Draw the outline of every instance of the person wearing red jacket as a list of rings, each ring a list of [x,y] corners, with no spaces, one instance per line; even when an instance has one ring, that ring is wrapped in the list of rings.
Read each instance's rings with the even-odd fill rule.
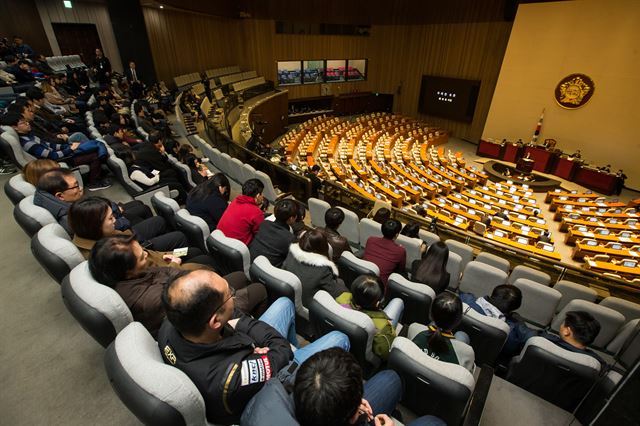
[[[257,179],[249,179],[242,185],[242,195],[237,196],[226,209],[217,225],[217,229],[223,232],[226,237],[233,238],[241,241],[248,247],[257,231],[264,220],[264,214],[260,207],[264,203],[264,198],[262,194],[264,187],[263,183]]]

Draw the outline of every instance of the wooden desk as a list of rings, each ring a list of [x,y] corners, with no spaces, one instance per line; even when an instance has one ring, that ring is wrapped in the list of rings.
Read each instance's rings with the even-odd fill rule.
[[[534,209],[538,208],[535,200],[530,200],[532,199],[522,197],[517,200],[514,199],[512,194],[503,191],[499,191],[503,193],[501,194],[498,193],[489,189],[485,189],[481,187],[477,187],[471,190],[472,195],[474,191],[501,199],[511,202],[523,205]]]
[[[497,212],[494,209],[486,208],[485,203],[481,203],[475,199],[470,197],[469,200],[464,200],[463,198],[459,198],[455,194],[450,194],[446,197],[453,202],[458,203],[464,205],[468,208],[483,212],[486,214],[493,215]]]
[[[448,211],[457,215],[463,216],[469,220],[475,221],[479,221],[480,219],[479,215],[469,213],[469,212],[459,208],[440,201],[437,199],[435,199],[430,202]]]
[[[512,234],[524,236],[528,238],[532,238],[537,241],[541,235],[535,233],[531,230],[525,231],[520,228],[515,227],[506,225],[501,221],[497,220],[493,220],[490,224],[490,227],[499,229],[503,230]],[[549,243],[553,244],[553,238],[550,238]],[[539,228],[544,229],[545,228]]]
[[[384,185],[377,181],[369,179],[369,184],[374,187],[390,199],[393,206],[397,208],[401,207],[403,203],[403,199],[402,195],[395,193],[393,189],[385,187]]]
[[[627,238],[619,236],[615,234],[602,234],[589,231],[591,230],[582,231],[572,228],[570,228],[565,239],[565,243],[572,246],[578,239],[594,239],[600,243],[617,242],[627,247],[631,247],[635,245],[640,245],[640,238],[633,234]]]
[[[423,177],[429,181],[434,183],[437,187],[441,189],[444,194],[449,194],[452,188],[451,184],[448,184],[438,179],[432,175],[425,172],[422,168],[418,167],[415,163],[411,162],[408,167],[410,167]]]
[[[441,214],[440,213],[430,209],[427,209],[426,212],[428,216],[438,218],[438,220],[466,231],[469,228],[470,224],[469,222],[459,222],[452,218]]]
[[[627,225],[623,223],[619,223],[615,224],[607,223],[600,221],[590,221],[582,219],[574,219],[567,217],[563,217],[561,222],[560,229],[561,232],[567,232],[570,226],[577,225],[582,225],[591,228],[595,229],[600,227],[610,229],[633,231],[640,229],[640,225]]]
[[[562,207],[557,209],[554,215],[554,220],[559,221],[565,216],[572,214],[577,214],[583,217],[596,217],[606,219],[612,218],[624,220],[627,219],[631,219],[640,217],[638,214],[632,213],[620,213],[600,212],[591,210],[573,209],[567,209]]]
[[[594,200],[601,197],[600,195],[593,193],[580,193],[564,192],[548,191],[545,198],[545,203],[550,203],[553,198],[566,197],[570,199],[578,199],[582,198],[590,200]]]
[[[346,179],[344,182],[348,188],[353,190],[362,196],[368,198],[368,199],[376,201],[377,199],[375,196],[369,193],[365,190],[356,184],[356,183],[349,179]]]
[[[391,167],[398,173],[415,184],[422,188],[422,191],[426,193],[427,198],[432,199],[435,195],[437,191],[437,187],[433,185],[423,182],[413,176],[407,172],[402,168],[395,163],[391,163]]]
[[[441,170],[437,167],[430,163],[428,166],[428,169],[440,176],[444,179],[448,180],[454,184],[455,184],[455,188],[459,191],[463,191],[465,184],[465,182],[452,176],[447,175],[446,172],[445,172]]]
[[[483,157],[487,157],[497,159],[501,159],[502,155],[503,145],[497,142],[484,140],[481,139],[477,147],[476,155]]]
[[[560,261],[561,259],[560,254],[554,251],[552,252],[546,250],[540,249],[534,246],[526,244],[522,244],[516,241],[511,240],[507,238],[497,236],[492,233],[488,232],[484,235],[485,238],[513,247],[517,248],[521,250],[531,252],[538,255],[547,257],[556,260]]]
[[[552,199],[550,207],[550,211],[555,211],[558,207],[562,206],[583,207],[606,208],[608,209],[613,208],[623,208],[627,205],[625,203],[615,202],[603,202],[605,203],[598,202],[598,203],[591,201],[581,201],[568,199],[564,200],[557,197]]]
[[[508,214],[508,220],[512,222],[516,222],[527,226],[541,228],[547,230],[548,230],[548,225],[545,220],[545,223],[538,223],[537,221],[531,220],[527,215],[527,218],[523,219],[520,218],[516,215],[512,214]],[[545,219],[539,218],[543,220]]]
[[[614,191],[617,185],[619,179],[617,175],[588,167],[582,166],[575,172],[574,181],[578,184],[606,195],[611,195]]]
[[[525,149],[524,156],[529,155],[535,162],[534,166],[534,170],[545,173],[549,173],[553,168],[558,157],[559,156],[555,152],[549,151],[541,147],[531,146],[526,146]]]
[[[624,265],[616,265],[612,263],[608,262],[597,261],[587,260],[584,265],[586,269],[596,270],[600,272],[605,272],[614,273],[623,276],[627,276],[633,278],[640,277],[640,265],[633,268],[622,266]]]
[[[591,246],[577,242],[573,250],[572,255],[572,259],[577,260],[581,260],[585,255],[606,254],[613,258],[618,258],[622,259],[627,258],[640,258],[640,253],[625,248],[617,250],[612,248],[601,246]]]

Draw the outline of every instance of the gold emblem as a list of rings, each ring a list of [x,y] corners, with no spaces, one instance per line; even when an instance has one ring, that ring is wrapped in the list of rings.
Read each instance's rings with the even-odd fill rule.
[[[164,354],[166,359],[173,365],[175,365],[177,360],[177,359],[172,349],[168,345],[164,347]]]
[[[556,87],[554,95],[557,102],[561,107],[569,109],[575,109],[580,107],[587,103],[593,94],[595,87],[593,80],[589,77],[583,74],[571,74],[560,81]]]

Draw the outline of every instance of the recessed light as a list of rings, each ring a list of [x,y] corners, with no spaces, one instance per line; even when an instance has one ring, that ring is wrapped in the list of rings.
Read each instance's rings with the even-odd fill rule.
[[[165,7],[162,5],[159,6],[161,10],[162,9]]]

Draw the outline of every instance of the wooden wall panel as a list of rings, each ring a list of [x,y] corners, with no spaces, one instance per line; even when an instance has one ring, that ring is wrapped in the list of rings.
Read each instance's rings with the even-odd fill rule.
[[[173,10],[162,10],[144,6],[143,11],[158,80],[163,80],[168,84],[173,85],[173,76],[194,72],[201,72],[208,69],[237,64],[242,51],[242,41],[239,35],[239,21],[235,20]]]
[[[13,42],[12,36],[17,35],[23,37],[25,43],[31,46],[36,53],[41,53],[48,56],[51,55],[51,49],[41,20],[34,0],[22,0],[20,1],[0,1],[0,37],[5,37],[9,38],[9,43]]]
[[[65,8],[62,1],[54,0],[36,0],[36,4],[48,39],[54,55],[60,55],[60,51],[51,23],[90,23],[95,24],[97,29],[105,56],[108,57],[114,70],[121,72],[123,68],[121,63],[119,51],[106,4],[87,2],[73,2],[73,8],[69,9]],[[95,59],[93,58],[85,58],[85,61],[91,62]]]

